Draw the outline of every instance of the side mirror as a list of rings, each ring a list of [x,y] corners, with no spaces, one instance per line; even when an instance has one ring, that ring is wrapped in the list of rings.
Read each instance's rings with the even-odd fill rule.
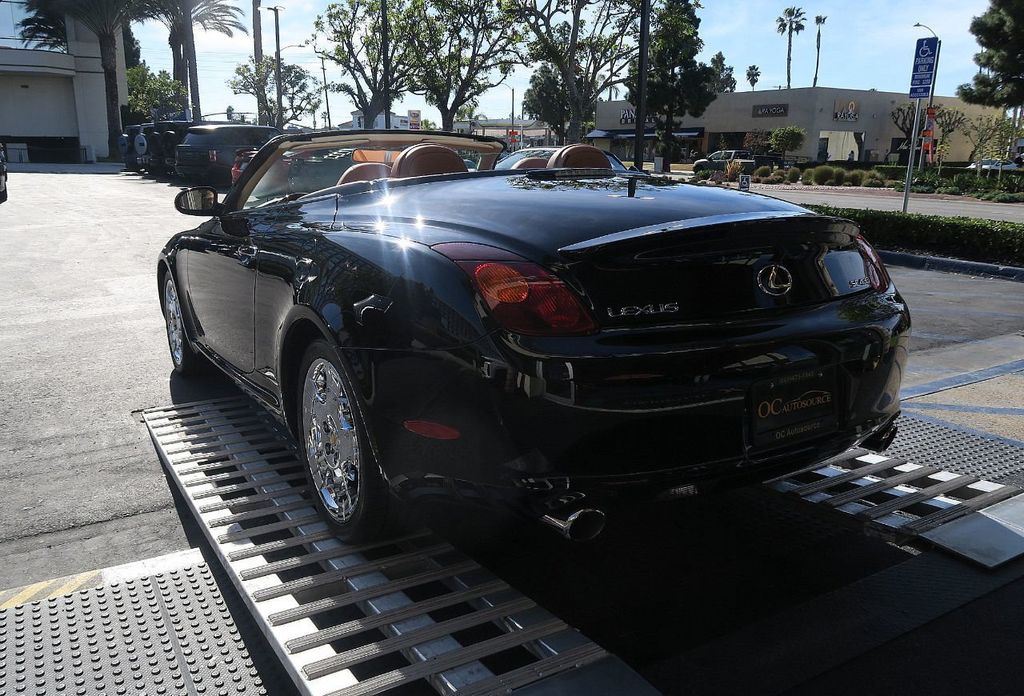
[[[187,215],[216,216],[222,212],[222,207],[218,200],[218,193],[213,187],[201,186],[181,190],[175,197],[174,204],[177,211]]]

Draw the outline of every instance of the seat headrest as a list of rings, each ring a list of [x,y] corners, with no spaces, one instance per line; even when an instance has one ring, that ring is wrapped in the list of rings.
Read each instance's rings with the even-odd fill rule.
[[[337,185],[340,185],[357,181],[368,181],[390,177],[391,173],[391,168],[388,164],[373,162],[366,162],[353,165],[346,170],[337,181]]]
[[[392,166],[391,174],[392,178],[402,178],[438,174],[466,172],[467,168],[465,163],[455,150],[439,145],[427,143],[422,143],[403,150],[395,159]]]
[[[526,157],[513,164],[514,165],[510,168],[514,170],[531,169],[540,169],[548,167],[548,158],[540,157]]]
[[[591,168],[610,169],[610,164],[608,158],[600,149],[589,145],[579,144],[574,144],[562,147],[552,154],[547,162],[547,168]]]

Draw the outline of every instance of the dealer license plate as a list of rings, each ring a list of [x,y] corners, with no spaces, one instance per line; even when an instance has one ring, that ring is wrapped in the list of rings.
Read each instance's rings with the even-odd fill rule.
[[[836,371],[834,366],[805,369],[784,374],[753,384],[751,396],[752,438],[756,448],[769,448],[819,436],[837,428],[836,412],[838,397],[836,390]]]

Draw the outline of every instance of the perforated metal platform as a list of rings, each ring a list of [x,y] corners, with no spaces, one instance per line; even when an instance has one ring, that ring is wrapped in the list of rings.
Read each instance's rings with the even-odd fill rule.
[[[316,514],[292,440],[267,413],[247,399],[236,397],[144,411],[143,417],[165,466],[179,487],[239,592],[298,689],[307,695],[358,696],[383,693],[493,694],[522,689],[531,693],[570,693],[558,685],[561,679],[576,684],[574,693],[656,693],[642,679],[594,643],[426,530],[381,542],[350,547],[337,539]]]
[[[793,494],[807,500],[848,514],[864,522],[866,533],[899,543],[906,543],[931,530],[1019,494],[1022,490],[1016,486],[987,481],[975,474],[950,471],[935,465],[912,463],[904,459],[872,453],[862,450],[852,450],[839,457],[769,481],[768,485],[776,490]]]

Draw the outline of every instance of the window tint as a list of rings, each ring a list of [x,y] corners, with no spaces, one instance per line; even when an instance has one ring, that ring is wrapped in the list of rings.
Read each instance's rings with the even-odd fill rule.
[[[197,131],[190,131],[186,136],[183,144],[198,147],[219,148],[260,147],[270,139],[278,134],[275,129],[259,128],[230,127]]]

